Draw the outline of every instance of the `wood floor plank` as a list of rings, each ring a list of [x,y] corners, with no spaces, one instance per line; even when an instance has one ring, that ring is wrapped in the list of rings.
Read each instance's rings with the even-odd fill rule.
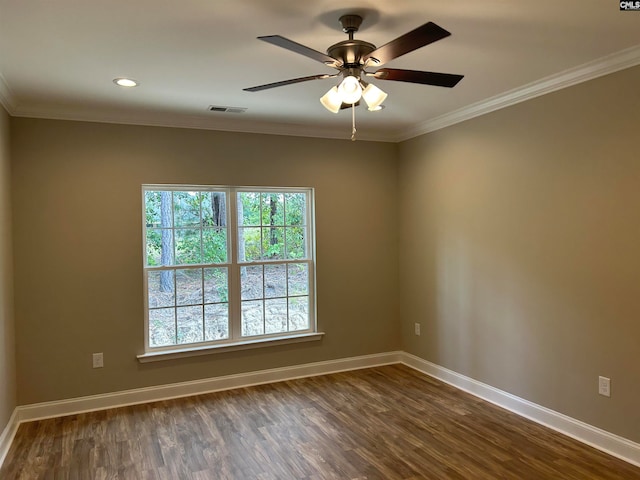
[[[394,365],[297,380],[26,423],[19,428],[0,473],[2,480],[78,479],[121,480],[179,479],[340,480],[415,480],[419,479],[484,480],[502,479],[525,480],[640,480],[640,469],[433,379],[402,365]]]

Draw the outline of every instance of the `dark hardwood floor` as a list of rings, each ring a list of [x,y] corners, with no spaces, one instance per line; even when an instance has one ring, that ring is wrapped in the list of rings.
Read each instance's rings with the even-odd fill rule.
[[[169,479],[173,480],[230,479],[515,479],[522,480],[595,479],[640,480],[640,469],[421,374],[405,366],[393,365],[172,400],[38,421],[21,425],[0,473],[0,479]]]

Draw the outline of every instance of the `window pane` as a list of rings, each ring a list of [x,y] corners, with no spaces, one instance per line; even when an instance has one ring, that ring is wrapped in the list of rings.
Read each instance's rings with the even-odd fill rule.
[[[173,235],[170,229],[173,225],[173,217],[171,208],[172,202],[172,192],[164,191],[145,191],[145,222],[147,230],[146,239],[146,265],[150,266],[167,265],[173,265]]]
[[[269,227],[262,229],[263,255],[262,259],[269,260],[284,259],[284,227]]]
[[[284,195],[281,193],[262,193],[262,225],[267,226],[280,226],[284,225]]]
[[[227,268],[208,268],[204,270],[204,303],[211,303],[228,302],[228,273]]]
[[[261,264],[256,266],[241,267],[241,296],[242,300],[250,300],[263,298],[263,268]]]
[[[160,192],[156,191],[144,191],[145,205],[145,223],[147,228],[157,228],[161,226],[161,199]]]
[[[308,264],[288,264],[288,296],[301,295],[308,295]]]
[[[241,307],[242,314],[241,317],[241,332],[242,336],[251,336],[264,334],[263,311],[263,303],[262,299],[257,301],[243,301]]]
[[[162,234],[160,230],[154,229],[148,229],[146,233],[146,266],[157,266],[161,265],[161,242]],[[168,233],[171,233],[170,229]]]
[[[201,197],[199,192],[174,191],[173,194],[175,227],[201,226],[200,211],[200,205]]]
[[[191,306],[187,307],[179,307],[176,309],[177,313],[177,343],[180,344],[200,342],[203,341],[203,310],[202,306]]]
[[[265,334],[288,332],[287,311],[287,299],[284,298],[277,299],[265,300]]]
[[[172,191],[145,191],[145,221],[147,228],[169,228],[173,226],[172,203]]]
[[[261,228],[250,227],[248,228],[239,228],[238,249],[240,262],[247,261],[247,262],[252,261],[260,260],[262,255],[261,250]]]
[[[201,263],[201,243],[200,230],[196,229],[175,229],[175,236],[176,264],[180,265],[189,264],[197,264]]]
[[[227,246],[226,229],[222,228],[205,228],[202,230],[203,244],[203,263],[227,263]]]
[[[201,192],[202,224],[205,227],[225,227],[227,223],[226,215],[227,213],[226,196],[225,192],[207,191],[209,192]]]
[[[303,225],[306,223],[305,218],[306,206],[306,194],[302,193],[288,193],[285,195],[286,221],[286,225]]]
[[[148,278],[147,282],[148,288],[148,308],[169,307],[175,305],[174,284],[174,272],[171,270],[166,270],[164,271],[154,271],[148,272]]]
[[[205,317],[205,341],[209,341],[225,339],[229,338],[229,327],[228,304],[222,303],[223,304],[205,305],[204,309]]]
[[[265,298],[282,297],[286,297],[286,265],[264,265]]]
[[[304,330],[309,328],[309,316],[308,312],[309,308],[309,297],[296,297],[292,298],[289,298],[289,331]]]
[[[173,231],[170,229],[148,229],[146,239],[146,252],[147,256],[146,261],[148,266],[171,266],[174,264],[173,257]]]
[[[163,308],[161,309],[157,309],[149,310],[149,342],[151,347],[171,345],[175,344],[176,339],[175,322],[175,308]]]
[[[204,227],[212,227],[217,226],[214,222],[213,215],[212,194],[215,192],[208,192],[200,192],[200,205],[201,211],[200,213],[201,217],[200,221],[200,225]]]
[[[257,192],[241,192],[237,194],[238,225],[243,226],[260,226],[261,215],[260,214],[260,194]]]
[[[176,269],[176,276],[177,300],[177,305],[194,305],[203,303],[202,288],[202,269],[197,268],[195,269]]]
[[[307,258],[305,246],[305,227],[286,227],[286,254],[288,259],[300,259]]]

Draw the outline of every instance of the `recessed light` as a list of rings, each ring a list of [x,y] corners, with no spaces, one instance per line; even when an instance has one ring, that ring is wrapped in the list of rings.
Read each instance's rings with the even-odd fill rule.
[[[139,84],[140,83],[135,80],[128,78],[117,78],[112,81],[117,85],[123,87],[135,87],[139,85]]]

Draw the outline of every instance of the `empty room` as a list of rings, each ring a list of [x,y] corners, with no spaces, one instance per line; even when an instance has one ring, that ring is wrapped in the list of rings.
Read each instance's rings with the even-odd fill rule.
[[[636,139],[640,126],[640,2],[587,0],[521,2],[385,0],[296,2],[289,0],[82,2],[67,0],[0,0],[0,479],[532,479],[640,479],[640,161]]]

